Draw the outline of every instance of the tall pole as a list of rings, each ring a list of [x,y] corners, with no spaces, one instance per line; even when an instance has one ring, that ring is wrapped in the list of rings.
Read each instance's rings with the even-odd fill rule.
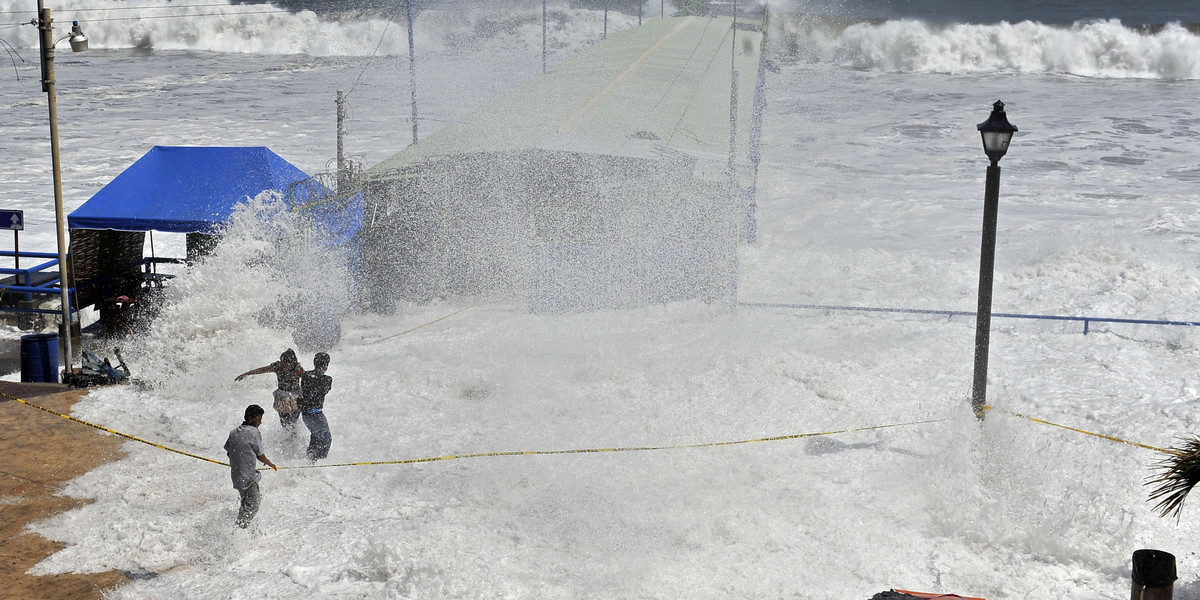
[[[766,61],[769,27],[769,13],[764,8],[764,15],[756,82],[754,90],[748,145],[748,156],[752,170],[751,177],[751,184],[747,192],[745,205],[746,211],[744,231],[745,241],[750,244],[756,242],[756,188],[761,156],[760,151],[762,116],[767,103],[765,91]]]
[[[606,39],[607,35],[608,14],[609,10],[609,0],[605,0],[604,11],[604,21],[603,34],[602,39]]]
[[[336,101],[336,118],[337,122],[336,141],[336,162],[337,164],[336,193],[341,194],[349,190],[348,180],[343,150],[344,146],[343,141],[345,129],[345,115],[344,94],[343,90],[337,90]]]
[[[982,237],[978,296],[976,340],[971,404],[977,418],[982,419],[985,411],[992,300],[994,262],[999,192],[1000,168],[995,158],[987,169],[985,187],[985,200]]]
[[[738,97],[739,73],[735,70],[731,70],[731,86],[729,128],[729,152],[727,160],[727,166],[731,181],[735,187],[737,184],[737,177],[734,169],[735,163],[737,126],[738,118]]]
[[[415,74],[415,61],[414,28],[413,21],[412,0],[407,0],[408,41],[409,45],[409,62],[411,94],[412,128],[413,145],[418,142],[418,129],[417,98]]]
[[[547,24],[548,20],[547,5],[548,0],[543,0],[542,31],[542,66],[543,74],[547,73]]]
[[[736,70],[736,61],[737,47],[736,43],[737,23],[737,1],[733,0],[733,16],[731,36],[731,70]]]
[[[49,122],[50,130],[54,195],[60,280],[60,295],[62,326],[60,334],[63,339],[64,359],[63,363],[66,373],[71,374],[73,358],[73,351],[71,341],[72,330],[71,308],[69,300],[69,285],[66,241],[67,235],[63,204],[60,155],[57,120],[55,79],[53,67],[54,55],[54,46],[51,15],[49,9],[44,8],[42,0],[38,0],[38,27],[40,31],[41,64],[43,76],[42,86],[48,97]]]

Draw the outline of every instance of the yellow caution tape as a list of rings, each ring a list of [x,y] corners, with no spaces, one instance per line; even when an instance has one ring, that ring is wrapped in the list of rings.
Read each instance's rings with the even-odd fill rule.
[[[796,439],[940,422],[945,419],[933,419],[920,421],[853,428],[840,430],[796,434],[729,441],[663,446],[618,447],[559,450],[508,451],[450,455],[399,460],[289,466],[278,467],[278,470],[357,466],[413,464],[452,460],[488,457],[602,453],[704,448]],[[29,406],[90,427],[174,453],[228,467],[228,463],[215,460],[173,448],[85,421],[1,392],[0,395]],[[264,467],[258,470],[269,470]]]
[[[370,342],[367,344],[374,344],[409,333],[434,324],[438,322],[449,318],[469,309],[469,307],[467,307],[421,325],[405,331]]]
[[[1064,425],[1009,411],[999,411],[1015,417],[1026,419],[1033,422],[1060,428],[1071,431],[1137,447],[1157,451],[1162,453],[1178,455],[1181,452],[1131,441],[1112,436],[1107,435],[1085,430]],[[984,410],[998,410],[991,406],[985,405]]]
[[[361,466],[394,465],[413,464],[488,457],[552,455],[649,451],[704,448],[781,441],[941,422],[947,419],[931,419],[927,420],[825,431],[727,441],[677,445],[614,447],[552,450],[508,451],[458,454],[386,461],[369,461],[327,464],[316,464],[278,467],[278,470]],[[82,420],[7,394],[0,391],[1,396],[71,421],[85,425],[105,432],[171,452],[215,464],[228,467],[229,463],[223,462],[166,446]],[[1038,423],[1166,454],[1181,455],[1178,451],[1135,442],[1112,436],[1072,427],[1009,411],[998,411],[1006,414]],[[984,411],[999,410],[992,406],[984,405]]]
[[[279,467],[280,470],[356,466],[409,464],[487,457],[520,456],[625,452],[704,448],[754,443],[779,441],[897,427],[940,422],[945,419],[934,419],[921,421],[862,427],[832,431],[805,433],[730,441],[663,446],[620,447],[559,450],[521,451],[509,451],[451,455],[400,460],[308,465]]]
[[[220,465],[229,467],[228,463],[215,460],[169,447],[127,434],[113,430],[64,414],[10,395],[0,391],[0,395],[26,405],[69,420],[115,435],[146,444],[160,449]]]
[[[1,396],[60,417],[72,421],[121,437],[146,444],[164,450],[211,463],[228,467],[229,463],[223,462],[166,446],[82,420],[50,409],[0,391]],[[468,309],[464,308],[458,311],[419,326],[370,343],[376,343],[423,328],[453,316]]]

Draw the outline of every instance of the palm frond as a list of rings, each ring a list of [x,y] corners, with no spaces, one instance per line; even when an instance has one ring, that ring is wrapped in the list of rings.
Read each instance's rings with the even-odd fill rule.
[[[1200,482],[1200,438],[1193,437],[1189,440],[1185,440],[1180,447],[1170,447],[1170,455],[1158,463],[1157,467],[1161,472],[1149,478],[1144,485],[1156,485],[1149,495],[1149,501],[1159,500],[1154,509],[1164,517],[1173,516],[1179,518],[1185,500],[1190,491]]]

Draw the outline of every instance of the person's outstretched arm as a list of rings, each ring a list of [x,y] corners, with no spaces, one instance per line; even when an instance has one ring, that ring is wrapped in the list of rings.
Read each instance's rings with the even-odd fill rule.
[[[279,468],[273,463],[263,454],[259,454],[257,457],[258,460],[275,470]]]
[[[235,377],[235,381],[240,381],[245,377],[250,375],[261,374],[272,372],[272,365],[266,366],[250,370]]]

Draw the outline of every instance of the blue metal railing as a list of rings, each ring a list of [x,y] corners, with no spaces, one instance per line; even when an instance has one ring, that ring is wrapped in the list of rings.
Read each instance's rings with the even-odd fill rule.
[[[738,306],[754,308],[781,308],[867,312],[921,314],[975,317],[976,312],[901,308],[888,308],[845,306],[814,304],[739,302]],[[1086,336],[1090,330],[1090,323],[1112,323],[1181,326],[1200,326],[1200,321],[1155,320],[1099,317],[1077,316],[1038,315],[1009,313],[993,313],[991,317],[1006,318],[1082,322],[1084,326],[1083,332]]]
[[[21,258],[44,259],[49,259],[28,268],[0,268],[0,275],[13,275],[16,285],[0,286],[0,293],[21,293],[25,295],[25,300],[32,301],[34,295],[52,295],[56,296],[60,294],[59,283],[61,278],[57,273],[52,277],[44,278],[38,283],[34,284],[34,275],[52,267],[57,267],[59,263],[58,254],[39,252],[25,252],[18,254],[12,251],[0,251],[0,257],[11,258],[18,262]],[[14,312],[21,312],[51,314],[59,313],[59,309],[45,309],[18,307],[5,307],[5,309]],[[74,291],[68,289],[68,294]]]
[[[22,259],[26,258],[41,259],[49,259],[28,268],[0,268],[0,275],[12,275],[16,283],[12,285],[0,285],[0,294],[11,293],[24,294],[27,301],[32,301],[35,295],[59,298],[60,294],[61,271],[56,269],[53,275],[48,274],[35,284],[35,275],[48,269],[59,265],[57,254],[37,252],[22,252],[18,255],[12,251],[0,251],[0,258]],[[72,312],[77,312],[81,307],[75,306],[77,299],[77,291],[111,280],[121,275],[146,268],[143,278],[153,283],[161,284],[161,280],[172,276],[148,272],[150,264],[173,264],[184,263],[182,259],[147,257],[122,269],[117,269],[102,276],[81,282],[67,290]],[[36,313],[41,314],[60,314],[61,308],[47,309],[29,307],[0,305],[0,312]]]

